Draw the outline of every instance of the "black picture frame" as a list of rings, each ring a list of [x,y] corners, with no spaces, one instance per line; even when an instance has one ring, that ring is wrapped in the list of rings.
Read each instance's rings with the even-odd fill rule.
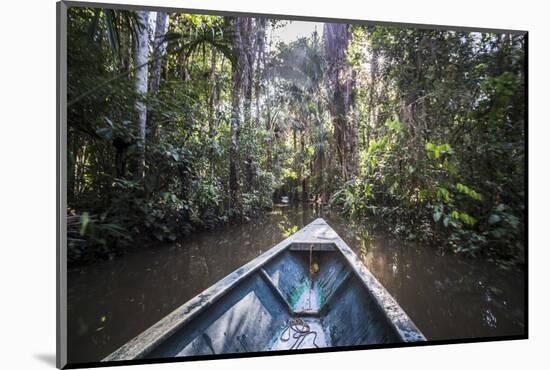
[[[404,23],[351,19],[340,19],[299,15],[272,14],[194,9],[174,7],[160,7],[123,4],[114,4],[98,2],[60,1],[57,5],[57,79],[57,118],[57,212],[56,216],[57,238],[56,273],[57,308],[56,323],[57,330],[56,341],[56,366],[63,369],[105,367],[131,365],[197,361],[296,354],[351,351],[374,349],[426,346],[518,340],[529,339],[529,292],[528,288],[529,268],[529,235],[528,231],[529,219],[529,188],[528,169],[529,155],[528,149],[529,129],[528,97],[529,85],[528,64],[529,52],[529,32],[525,30],[467,27],[443,25]],[[252,352],[155,359],[140,359],[127,361],[67,363],[67,248],[65,211],[67,206],[66,191],[67,169],[67,119],[66,115],[67,97],[67,10],[73,7],[97,8],[124,10],[142,10],[225,16],[264,17],[283,20],[325,22],[387,26],[419,29],[450,30],[473,32],[486,32],[520,34],[525,36],[525,109],[524,113],[525,151],[525,172],[524,176],[525,192],[524,224],[526,268],[524,274],[524,322],[525,332],[520,335],[442,340],[429,340],[424,342],[380,344],[312,349],[291,350],[272,352]]]

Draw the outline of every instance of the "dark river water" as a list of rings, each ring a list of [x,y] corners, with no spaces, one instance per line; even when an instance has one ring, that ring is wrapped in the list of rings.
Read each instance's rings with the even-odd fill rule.
[[[522,271],[505,271],[486,261],[469,259],[449,254],[442,254],[433,248],[395,241],[390,236],[377,234],[330,213],[320,214],[309,206],[277,207],[266,216],[243,225],[228,225],[209,232],[198,233],[173,244],[139,250],[114,260],[68,270],[68,355],[70,363],[98,361],[200,292],[321,215],[361,258],[370,270],[395,298],[429,340],[519,335],[524,333],[524,281]]]

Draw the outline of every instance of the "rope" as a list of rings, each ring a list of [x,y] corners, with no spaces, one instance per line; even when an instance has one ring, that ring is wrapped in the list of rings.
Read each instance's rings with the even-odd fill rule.
[[[288,342],[291,338],[295,340],[289,349],[298,349],[300,346],[309,335],[314,335],[312,342],[314,347],[318,348],[320,347],[316,344],[317,332],[311,329],[309,325],[301,318],[290,318],[287,325],[282,332],[280,338],[281,342]],[[312,259],[313,245],[310,245],[309,258],[309,276],[311,284],[309,291],[309,309],[311,309],[311,291],[313,287],[312,270]]]
[[[296,340],[289,349],[298,349],[308,335],[315,335],[312,342],[315,347],[318,348],[320,347],[315,343],[317,336],[317,332],[310,329],[309,325],[301,318],[290,318],[287,325],[283,331],[280,337],[280,341],[287,342],[292,338]]]

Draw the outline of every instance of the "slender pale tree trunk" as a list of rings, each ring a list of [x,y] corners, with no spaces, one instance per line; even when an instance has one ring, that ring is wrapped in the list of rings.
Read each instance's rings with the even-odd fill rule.
[[[138,161],[136,174],[138,178],[143,178],[145,169],[145,142],[147,122],[147,108],[143,100],[143,95],[147,94],[148,86],[148,64],[147,66],[149,52],[148,47],[149,40],[148,27],[148,20],[149,12],[145,11],[138,11],[137,15],[139,26],[136,31],[135,54],[135,63],[136,67],[134,81],[135,91],[138,96],[135,105],[137,116],[138,142]]]
[[[265,90],[265,106],[266,114],[265,127],[267,134],[266,140],[267,152],[267,170],[272,173],[273,167],[273,149],[274,133],[273,126],[274,120],[274,116],[271,109],[271,97],[272,75],[271,70],[269,64],[265,63],[265,57],[266,53],[264,44],[264,49],[262,54],[264,73],[266,83]],[[268,49],[267,53],[270,54],[272,42],[273,34],[272,30],[268,39]]]
[[[303,172],[304,164],[305,163],[299,163],[302,192],[301,197],[302,202],[306,202],[308,197],[307,190],[307,179]],[[305,157],[305,130],[306,128],[305,123],[302,123],[302,126],[300,130],[300,144],[301,160],[303,161]]]
[[[161,78],[161,74],[164,56],[166,53],[166,44],[165,37],[168,25],[168,15],[164,12],[157,12],[156,16],[154,36],[152,44],[153,54],[153,60],[151,70],[150,92],[155,93],[159,90]],[[151,136],[152,140],[157,141],[159,136],[159,128],[158,121],[151,126],[152,133]]]
[[[266,79],[265,70],[265,48],[266,26],[266,18],[257,19],[256,32],[257,36],[256,45],[256,70],[255,89],[256,127],[259,128],[260,124],[260,97],[262,93],[263,87],[261,81]]]
[[[158,91],[160,85],[162,64],[163,64],[163,57],[166,53],[166,43],[165,38],[168,26],[168,14],[164,12],[157,12],[155,30],[153,42],[153,60],[151,72],[151,79],[150,88],[152,92]]]
[[[325,154],[324,143],[323,125],[322,120],[321,113],[319,115],[315,120],[315,125],[319,136],[320,134],[320,142],[316,154],[317,179],[317,194],[320,194],[320,199],[321,203],[324,203],[325,195],[324,170],[323,163]],[[317,101],[317,111],[322,112],[323,107],[319,98]]]

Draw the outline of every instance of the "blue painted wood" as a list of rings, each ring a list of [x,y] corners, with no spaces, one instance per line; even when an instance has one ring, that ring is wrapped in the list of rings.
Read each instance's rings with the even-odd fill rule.
[[[162,358],[178,356],[195,356],[228,353],[269,351],[293,348],[294,341],[283,339],[291,319],[302,318],[316,334],[307,337],[297,348],[317,346],[321,347],[404,342],[426,340],[422,334],[393,298],[370,272],[347,245],[323,219],[318,219],[209,288],[127,343],[103,360],[112,361],[145,358]]]

